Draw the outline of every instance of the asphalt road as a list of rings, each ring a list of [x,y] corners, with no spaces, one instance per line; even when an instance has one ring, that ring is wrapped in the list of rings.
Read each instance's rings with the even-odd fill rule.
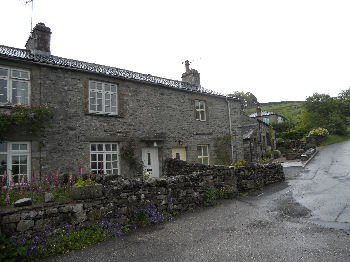
[[[214,207],[202,208],[179,216],[172,221],[156,226],[140,229],[127,235],[52,259],[50,261],[200,261],[342,261],[350,262],[350,142],[332,145],[320,151],[305,169],[288,170],[288,180],[283,183],[269,187],[255,195],[226,200]]]

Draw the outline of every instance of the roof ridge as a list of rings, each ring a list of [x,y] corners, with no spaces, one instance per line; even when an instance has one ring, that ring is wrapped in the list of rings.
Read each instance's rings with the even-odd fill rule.
[[[216,96],[234,98],[234,97],[222,94],[218,92],[201,87],[199,88],[193,84],[177,80],[174,80],[156,76],[150,74],[146,74],[135,72],[130,70],[87,62],[66,58],[56,56],[52,55],[47,56],[36,54],[32,54],[29,50],[11,47],[0,45],[0,56],[5,56],[18,58],[31,61],[38,63],[52,65],[79,70],[102,74],[131,80],[149,83],[156,84],[188,91],[212,95]]]

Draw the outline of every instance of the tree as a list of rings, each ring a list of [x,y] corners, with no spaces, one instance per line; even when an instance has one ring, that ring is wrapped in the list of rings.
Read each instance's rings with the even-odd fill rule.
[[[343,90],[338,96],[338,100],[339,100],[341,104],[341,108],[344,115],[346,116],[350,116],[350,88],[346,89],[348,90]]]
[[[337,98],[333,98],[326,94],[321,94],[315,93],[314,95],[307,98],[305,104],[305,109],[302,114],[300,120],[300,125],[308,129],[316,128],[320,127],[325,128],[332,134],[345,134],[346,132],[347,120],[344,114],[341,101]]]
[[[255,107],[259,105],[259,103],[257,100],[257,99],[252,93],[248,92],[244,93],[245,92],[236,91],[232,94],[229,95],[236,97],[242,104],[244,108],[248,108]]]

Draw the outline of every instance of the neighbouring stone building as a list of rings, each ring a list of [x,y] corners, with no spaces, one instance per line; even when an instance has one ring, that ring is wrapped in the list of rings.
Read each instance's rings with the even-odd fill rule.
[[[7,171],[8,177],[19,179],[23,176],[30,179],[32,172],[43,177],[51,172],[69,173],[77,173],[80,167],[83,172],[108,173],[118,174],[125,177],[133,176],[137,173],[134,167],[135,162],[143,161],[144,172],[149,171],[152,177],[161,176],[164,160],[171,157],[189,161],[210,164],[215,164],[215,138],[231,134],[231,158],[234,163],[244,159],[242,129],[242,114],[241,105],[235,98],[221,95],[201,87],[199,73],[186,63],[186,71],[182,77],[182,81],[177,81],[131,71],[58,57],[50,54],[50,41],[51,29],[40,23],[35,26],[26,45],[26,50],[0,45],[0,113],[9,112],[13,106],[19,103],[26,106],[49,105],[53,111],[53,118],[49,127],[39,136],[20,130],[5,135],[5,140],[0,145],[0,175]]]
[[[242,132],[244,148],[244,160],[251,162],[256,162],[260,159],[264,157],[265,153],[268,151],[274,150],[276,148],[275,141],[275,132],[276,131],[272,130],[272,141],[271,138],[269,125],[259,119],[255,119],[250,117],[246,115],[242,115]]]
[[[267,124],[278,123],[283,123],[285,120],[286,119],[282,116],[274,112],[272,112],[262,111],[260,107],[257,107],[255,112],[249,115],[249,117],[260,120]]]

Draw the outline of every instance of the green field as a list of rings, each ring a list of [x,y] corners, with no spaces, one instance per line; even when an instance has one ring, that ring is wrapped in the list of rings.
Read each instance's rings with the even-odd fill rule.
[[[303,106],[304,102],[300,102],[286,103],[280,102],[282,103],[270,104],[261,104],[261,107],[263,111],[274,112],[284,117],[289,121],[295,122],[296,118],[302,111]],[[252,114],[250,113],[256,112],[256,108],[251,108],[243,110],[248,114]]]

